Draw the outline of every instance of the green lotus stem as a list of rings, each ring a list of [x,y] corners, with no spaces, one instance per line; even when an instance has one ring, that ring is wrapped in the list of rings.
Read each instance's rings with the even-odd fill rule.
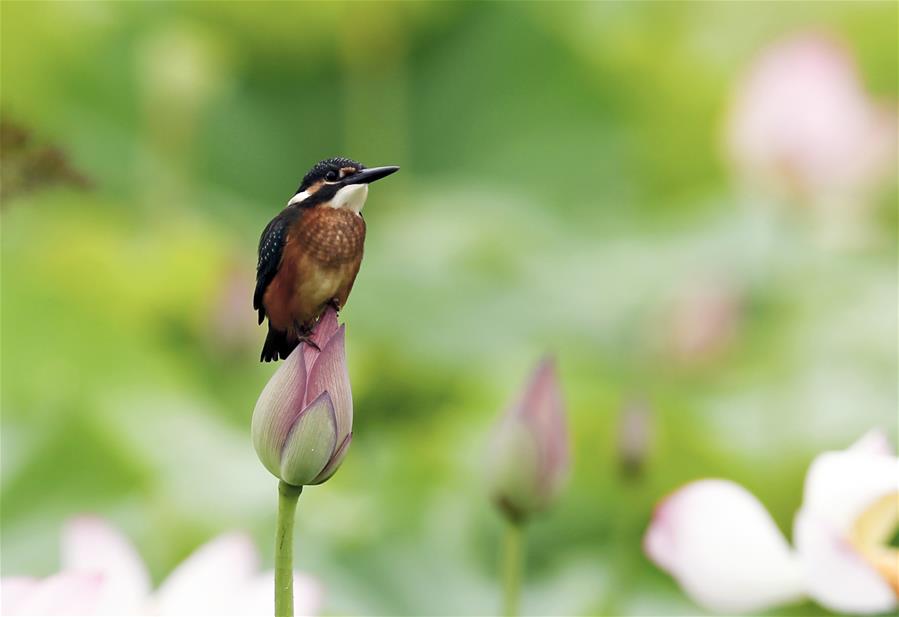
[[[517,617],[519,609],[522,573],[524,561],[523,526],[520,522],[510,522],[506,526],[503,543],[503,565],[504,613],[505,617]]]
[[[294,617],[293,567],[293,532],[295,515],[298,499],[302,491],[302,486],[294,486],[281,481],[278,487],[279,496],[276,529],[275,560],[275,617]]]

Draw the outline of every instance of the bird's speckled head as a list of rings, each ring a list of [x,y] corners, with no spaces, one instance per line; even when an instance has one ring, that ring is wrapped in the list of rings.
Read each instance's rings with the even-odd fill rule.
[[[368,168],[356,161],[342,157],[333,157],[319,162],[307,172],[296,192],[288,202],[288,206],[296,204],[302,207],[327,206],[335,208],[347,208],[359,213],[363,207],[368,191],[368,184],[395,172],[400,168],[395,166]]]
[[[344,157],[332,157],[319,162],[310,169],[305,175],[300,185],[297,190],[297,194],[306,191],[312,193],[326,183],[335,183],[348,175],[353,174],[366,168],[360,163]]]

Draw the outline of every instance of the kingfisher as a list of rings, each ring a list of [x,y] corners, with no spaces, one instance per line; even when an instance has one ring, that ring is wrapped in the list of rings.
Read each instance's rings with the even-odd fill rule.
[[[319,162],[310,169],[284,209],[266,225],[259,240],[256,285],[252,305],[258,312],[259,325],[268,317],[268,333],[262,349],[260,361],[268,362],[286,358],[301,341],[314,345],[310,335],[321,314],[330,305],[338,311],[345,305],[359,270],[362,258],[366,227],[361,211],[368,195],[368,184],[399,171],[397,165],[368,168],[358,162],[342,157],[334,157]]]

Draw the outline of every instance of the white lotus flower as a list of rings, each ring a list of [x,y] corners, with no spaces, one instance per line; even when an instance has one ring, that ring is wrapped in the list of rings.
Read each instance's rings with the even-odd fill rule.
[[[800,600],[807,596],[832,611],[857,614],[892,612],[899,604],[899,550],[888,545],[899,523],[899,460],[891,452],[885,437],[880,432],[871,432],[845,451],[821,453],[813,462],[806,477],[803,503],[794,521],[794,548],[790,546],[760,502],[744,488],[728,480],[702,479],[682,487],[659,504],[644,538],[644,549],[651,560],[674,577],[694,602],[715,613],[753,612]]]
[[[61,558],[62,572],[43,579],[8,577],[0,579],[0,606],[4,615],[160,615],[164,616],[235,615],[273,615],[273,572],[258,573],[259,556],[249,537],[238,532],[219,536],[196,550],[169,575],[155,592],[151,591],[151,582],[146,567],[133,546],[121,533],[102,519],[91,517],[80,517],[67,522],[63,532]],[[297,615],[316,615],[320,608],[322,592],[319,583],[306,575],[294,574],[295,610]]]

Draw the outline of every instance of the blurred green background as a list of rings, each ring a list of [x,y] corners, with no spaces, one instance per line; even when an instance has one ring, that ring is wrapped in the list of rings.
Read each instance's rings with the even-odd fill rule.
[[[57,567],[58,530],[67,516],[90,511],[112,519],[134,540],[158,581],[198,545],[224,530],[247,529],[271,564],[276,482],[258,463],[248,436],[254,400],[274,369],[257,361],[264,334],[250,308],[258,233],[292,194],[306,169],[325,156],[346,155],[370,165],[401,164],[401,173],[373,187],[365,211],[369,230],[363,267],[344,314],[356,416],[351,453],[332,482],[305,491],[298,510],[297,565],[324,581],[326,614],[481,615],[498,611],[497,551],[501,522],[484,495],[484,453],[491,428],[543,352],[556,354],[569,409],[574,461],[571,485],[555,508],[530,526],[525,614],[695,614],[699,610],[641,554],[640,541],[657,498],[690,479],[716,475],[742,482],[762,500],[788,535],[808,462],[821,449],[844,447],[871,427],[897,432],[896,188],[869,193],[859,218],[865,238],[848,246],[821,241],[816,211],[745,185],[729,165],[721,133],[738,78],[767,44],[810,28],[842,40],[856,61],[866,89],[878,100],[895,101],[898,90],[895,3],[243,3],[2,3],[3,204],[2,211],[2,574],[47,574]],[[784,609],[792,614],[821,612],[809,605]]]

